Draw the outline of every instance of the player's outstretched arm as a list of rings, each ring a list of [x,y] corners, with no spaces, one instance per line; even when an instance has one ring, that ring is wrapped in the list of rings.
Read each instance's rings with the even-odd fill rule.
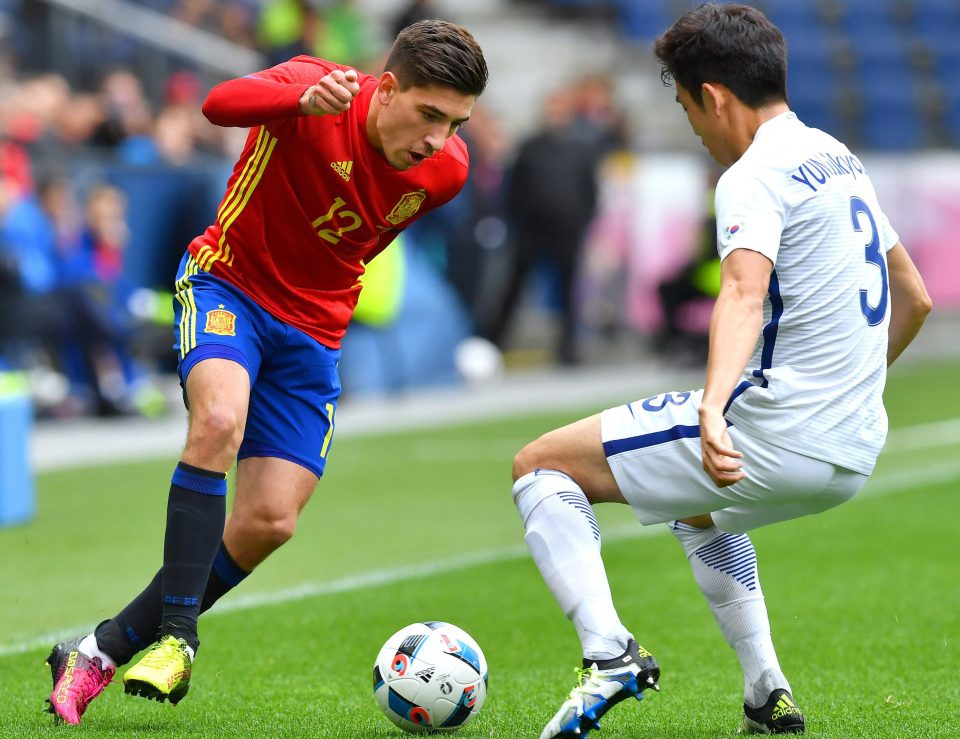
[[[922,278],[903,245],[898,242],[887,254],[888,271],[891,305],[887,359],[888,366],[893,363],[912,341],[919,331],[932,307],[932,302],[927,292]]]
[[[211,123],[221,126],[254,127],[273,121],[307,115],[337,114],[349,108],[352,100],[360,91],[357,71],[334,69],[317,80],[318,66],[294,60],[271,69],[221,83],[210,92],[202,106],[202,112]]]
[[[721,263],[721,288],[711,318],[707,372],[700,416],[701,449],[703,467],[718,488],[728,486],[747,476],[742,468],[742,453],[733,448],[723,414],[724,408],[752,354],[762,325],[763,302],[769,288],[772,261],[758,252],[741,248],[731,252]]]

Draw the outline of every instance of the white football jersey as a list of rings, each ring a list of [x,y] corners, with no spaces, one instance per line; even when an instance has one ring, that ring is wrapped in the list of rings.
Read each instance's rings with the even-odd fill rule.
[[[754,353],[725,415],[735,425],[773,444],[868,475],[886,439],[887,420],[882,398],[885,381],[890,306],[886,254],[900,240],[880,208],[873,186],[859,159],[831,135],[805,125],[790,111],[763,123],[745,154],[721,177],[716,189],[716,213],[720,259],[741,247],[765,254],[775,264],[764,306],[764,325]]]

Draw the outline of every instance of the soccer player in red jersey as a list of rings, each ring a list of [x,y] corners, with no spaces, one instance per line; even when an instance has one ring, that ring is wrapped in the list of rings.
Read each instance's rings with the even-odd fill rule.
[[[89,702],[103,691],[117,668],[149,646],[149,652],[123,676],[126,692],[176,704],[186,694],[196,649],[198,616],[292,536],[298,517],[322,474],[331,443],[340,385],[337,373],[340,343],[359,296],[364,266],[420,215],[452,199],[466,182],[469,155],[456,129],[467,121],[488,77],[482,50],[465,28],[431,19],[414,24],[399,33],[379,78],[307,55],[215,87],[202,107],[213,124],[251,128],[213,224],[192,242],[182,261],[175,296],[178,369],[189,413],[187,440],[169,491],[163,565],[144,591],[113,618],[100,623],[94,633],[55,645],[48,659],[54,682],[49,708],[59,720],[78,724]],[[237,461],[235,504],[225,522],[226,472]]]

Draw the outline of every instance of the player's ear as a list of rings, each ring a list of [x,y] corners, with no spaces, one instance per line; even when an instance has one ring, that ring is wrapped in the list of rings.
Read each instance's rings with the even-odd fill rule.
[[[724,109],[727,103],[726,94],[728,91],[724,87],[709,83],[702,83],[702,94],[703,106],[706,111],[715,115],[720,114]]]
[[[387,105],[392,97],[399,91],[399,82],[395,74],[389,71],[384,71],[379,79],[377,91],[378,100],[381,105]]]

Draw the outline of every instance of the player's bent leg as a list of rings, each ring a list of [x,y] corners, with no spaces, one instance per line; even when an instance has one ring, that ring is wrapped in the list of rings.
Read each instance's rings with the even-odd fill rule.
[[[768,616],[760,584],[754,547],[746,533],[732,534],[724,532],[713,526],[702,528],[678,521],[670,525],[671,531],[682,545],[690,563],[695,579],[710,607],[721,631],[739,659],[744,677],[744,730],[751,728],[750,721],[775,733],[804,731],[803,715],[793,702],[788,681],[782,673],[772,641]],[[702,525],[709,522],[710,517],[698,517],[687,521],[695,521]],[[776,704],[782,696],[786,696],[778,709]]]
[[[524,475],[539,469],[557,470],[567,475],[575,481],[591,503],[609,502],[626,503],[622,495],[605,456],[601,438],[600,415],[598,414],[549,432],[522,448],[515,458],[513,466],[513,478],[515,482]]]
[[[868,480],[868,476],[817,460],[802,458],[803,464],[826,469],[822,482],[777,505],[736,505],[716,511],[712,514],[719,527],[727,531],[744,531],[823,512],[850,500],[859,492]]]
[[[247,457],[238,462],[236,497],[224,531],[223,541],[237,565],[248,573],[294,535],[299,515],[315,490],[319,478],[314,472],[296,463],[276,457]]]
[[[223,548],[229,552],[231,565],[247,574],[293,535],[297,517],[316,486],[317,478],[314,473],[286,460],[269,457],[249,457],[238,464],[236,500],[223,534]],[[177,704],[188,693],[194,655],[187,642],[172,635],[162,635],[158,643],[135,665],[128,670],[124,677],[125,691],[129,694]]]
[[[248,573],[293,535],[297,517],[316,487],[317,477],[313,472],[287,460],[270,457],[250,457],[239,461],[237,477],[237,492],[234,506],[223,534],[223,546],[229,552],[232,565]],[[193,657],[186,641],[166,634],[124,677],[126,693],[176,704],[188,693]]]
[[[241,443],[249,403],[250,377],[246,367],[238,361],[206,355],[207,347],[189,353],[181,364],[189,407],[189,420],[187,440],[181,461],[174,473],[169,496],[164,544],[164,560],[160,581],[162,611],[157,643],[124,675],[125,693],[178,703],[188,692],[194,656],[199,644],[197,625],[201,602],[223,534],[227,488],[226,475]]]
[[[515,459],[513,496],[526,530],[525,538],[533,558],[556,600],[578,631],[583,653],[583,667],[578,670],[578,683],[543,731],[542,737],[583,736],[599,725],[599,718],[619,702],[630,696],[640,699],[646,688],[658,689],[659,668],[651,654],[639,646],[621,622],[614,607],[600,552],[600,531],[590,503],[599,500],[622,500],[605,460],[600,442],[598,416],[552,432],[525,447]]]

